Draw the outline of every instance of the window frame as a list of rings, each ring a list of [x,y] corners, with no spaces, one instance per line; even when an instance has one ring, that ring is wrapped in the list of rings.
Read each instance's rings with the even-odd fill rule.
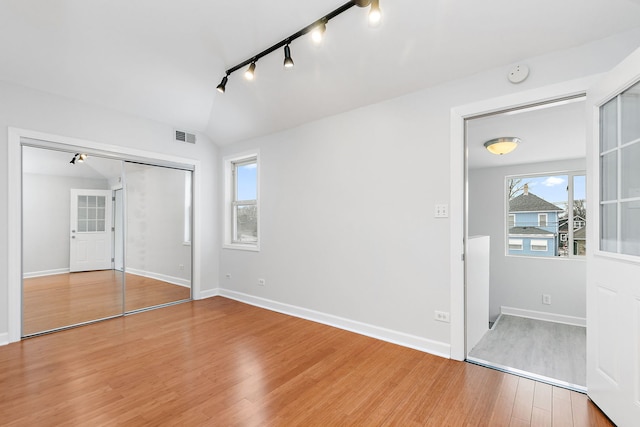
[[[241,153],[223,158],[224,170],[224,193],[225,197],[224,216],[224,235],[223,248],[253,251],[260,251],[260,175],[260,160],[259,149],[247,152]],[[255,242],[238,241],[235,237],[237,233],[237,208],[242,206],[256,206],[256,216],[257,234]],[[237,190],[237,175],[236,171],[238,167],[252,163],[256,164],[256,200],[236,200]]]
[[[548,240],[544,239],[531,239],[529,243],[530,243],[530,251],[533,252],[548,252],[549,249],[548,244]],[[544,243],[544,249],[535,249],[534,246],[543,246],[541,243]]]
[[[508,241],[508,250],[511,251],[511,250],[518,251],[523,251],[524,249],[524,239],[520,238],[509,238]],[[513,247],[512,249],[512,244],[515,245],[519,245],[519,249],[518,247]]]
[[[538,226],[541,227],[547,227],[548,221],[548,214],[546,213],[538,213]],[[544,218],[544,225],[543,223],[542,218]]]
[[[574,216],[574,178],[581,176],[586,177],[586,170],[572,169],[570,170],[553,171],[534,173],[526,173],[507,175],[504,176],[505,223],[503,228],[505,235],[505,256],[511,256],[528,258],[540,258],[533,255],[521,254],[514,254],[509,252],[520,250],[510,248],[509,241],[513,239],[518,239],[515,234],[510,236],[509,231],[511,227],[516,226],[515,221],[513,226],[510,226],[510,216],[515,214],[509,213],[509,195],[508,191],[509,187],[508,183],[510,179],[516,179],[520,178],[524,179],[557,176],[566,176],[568,181],[567,186],[568,190],[567,195],[567,223],[572,224]],[[545,258],[552,259],[575,260],[586,260],[586,255],[574,255],[572,250],[568,250],[566,256],[550,256]],[[560,239],[561,234],[558,232],[556,236],[557,242],[567,242],[567,245],[570,249],[575,241],[573,234],[574,230],[569,226],[565,241]],[[540,215],[547,215],[547,227],[549,223],[549,218],[547,213],[538,213],[538,226],[541,227],[540,222]],[[529,250],[532,252],[542,252],[542,250],[532,250],[529,242]],[[588,195],[585,187],[585,203],[589,203],[587,199]],[[584,220],[586,227],[589,220]],[[547,243],[547,251],[550,249]],[[560,247],[558,247],[558,254],[560,251]]]

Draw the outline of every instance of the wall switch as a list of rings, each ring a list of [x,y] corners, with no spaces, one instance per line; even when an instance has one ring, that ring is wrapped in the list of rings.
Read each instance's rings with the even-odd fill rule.
[[[230,273],[228,273],[225,275],[226,279],[231,279],[231,277],[232,277]]]
[[[434,316],[435,320],[448,323],[450,322],[449,312],[437,311],[435,311]]]
[[[551,305],[551,298],[550,294],[543,294],[542,297],[542,303],[546,305]]]
[[[434,217],[439,218],[445,218],[449,217],[448,210],[448,204],[436,204],[435,207]]]
[[[184,270],[184,264],[179,264],[179,270]]]
[[[264,286],[265,284],[265,279],[261,278],[259,278],[258,281],[258,285],[260,286]]]

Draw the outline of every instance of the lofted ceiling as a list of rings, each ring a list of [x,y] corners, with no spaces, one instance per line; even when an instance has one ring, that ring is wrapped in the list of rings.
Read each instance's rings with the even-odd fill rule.
[[[472,0],[380,0],[384,21],[378,29],[366,26],[367,9],[354,7],[329,22],[322,46],[314,46],[307,35],[291,43],[295,69],[284,71],[282,52],[275,52],[259,61],[254,82],[245,82],[239,71],[230,76],[225,95],[215,90],[226,69],[258,53],[343,4],[347,0],[317,0],[309,3],[295,0],[108,0],[1,0],[0,5],[0,80],[33,88],[160,121],[185,130],[205,132],[216,144],[225,144],[295,126],[324,117],[552,51],[569,48],[640,26],[640,2],[636,0],[494,0],[487,2]]]

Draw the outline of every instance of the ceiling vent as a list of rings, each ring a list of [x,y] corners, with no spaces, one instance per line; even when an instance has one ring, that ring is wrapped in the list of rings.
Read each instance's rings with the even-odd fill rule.
[[[175,140],[180,142],[184,142],[194,144],[196,143],[196,135],[184,131],[176,130],[175,131]]]

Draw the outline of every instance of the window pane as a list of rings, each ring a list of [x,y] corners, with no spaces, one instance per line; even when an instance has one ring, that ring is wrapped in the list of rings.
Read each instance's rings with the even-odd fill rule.
[[[573,183],[573,236],[574,240],[573,245],[573,255],[577,255],[582,256],[586,255],[586,228],[587,224],[586,203],[586,176],[583,175],[579,176],[574,176]]]
[[[621,95],[621,135],[622,133],[621,143],[624,144],[640,138],[640,120],[637,119],[640,117],[640,84],[636,84]]]
[[[235,207],[236,211],[235,213],[236,221],[236,235],[234,240],[239,242],[252,243],[257,242],[257,207],[254,205],[240,205]]]
[[[257,162],[241,164],[236,166],[236,201],[253,200],[257,200]]]
[[[105,202],[106,204],[105,197],[103,196],[97,196],[97,206],[100,207],[105,207]]]
[[[617,152],[612,152],[601,157],[601,200],[604,201],[617,200]]]
[[[640,142],[621,149],[621,190],[622,198],[631,198],[640,197]]]
[[[617,212],[616,203],[601,205],[601,238],[600,247],[602,251],[613,252],[617,252]]]
[[[77,211],[78,217],[78,219],[87,219],[87,209],[85,208],[78,208],[78,213]]]
[[[546,214],[543,214],[539,215],[539,226],[544,227],[548,226],[547,225],[547,216]]]
[[[89,232],[93,232],[97,231],[96,228],[96,222],[91,220],[89,220],[87,224],[87,231]]]
[[[86,232],[87,230],[87,221],[85,220],[79,220],[78,223],[78,232]]]
[[[547,245],[547,241],[545,240],[531,240],[531,250],[534,251],[547,251],[548,246]]]
[[[96,231],[102,232],[106,231],[105,228],[105,221],[103,220],[97,220]]]
[[[97,205],[97,197],[95,196],[87,196],[87,206],[90,207],[96,207]]]
[[[78,196],[78,207],[86,207],[87,205],[87,196]]]
[[[634,255],[640,255],[640,201],[621,203],[621,251],[623,254]]]
[[[600,151],[605,152],[616,147],[617,143],[617,98],[614,98],[601,107],[600,111],[601,113],[601,123],[600,130],[601,128]]]

